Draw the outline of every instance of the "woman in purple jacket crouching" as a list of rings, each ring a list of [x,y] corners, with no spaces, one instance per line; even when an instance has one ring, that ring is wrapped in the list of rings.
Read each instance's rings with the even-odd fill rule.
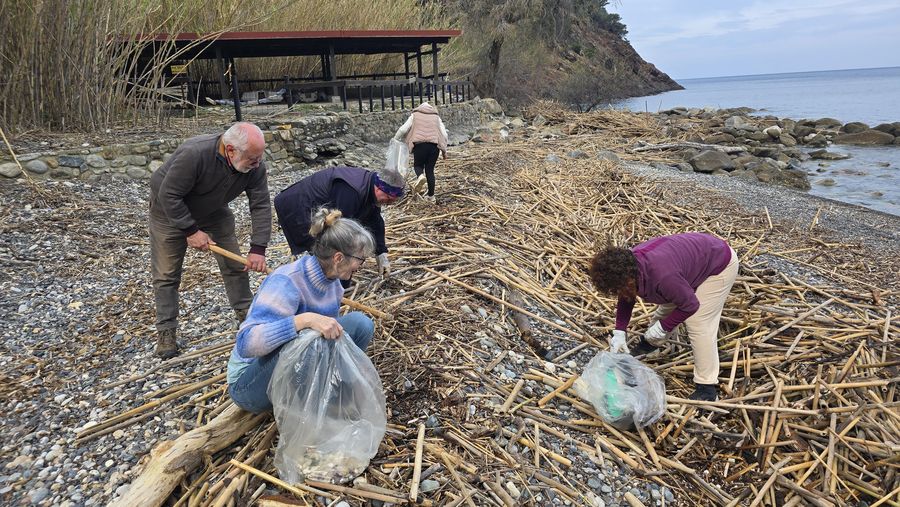
[[[662,346],[679,324],[684,323],[693,349],[695,390],[689,399],[715,401],[718,394],[719,357],[717,344],[719,323],[724,304],[738,273],[738,259],[734,250],[723,240],[711,235],[700,233],[684,233],[651,239],[632,248],[608,247],[596,254],[591,262],[589,273],[594,286],[602,293],[618,296],[615,328],[610,339],[610,351],[627,353],[626,332],[637,297],[644,301],[657,304],[648,329],[632,351],[635,356],[647,354]]]

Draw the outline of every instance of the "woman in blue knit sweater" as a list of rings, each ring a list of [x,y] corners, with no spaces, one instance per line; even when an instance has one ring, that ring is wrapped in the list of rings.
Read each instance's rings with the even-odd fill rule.
[[[278,268],[263,281],[244,321],[240,326],[227,368],[227,378],[230,396],[237,405],[250,412],[259,413],[273,409],[266,391],[282,346],[297,337],[299,330],[313,329],[319,332],[327,339],[338,339],[345,330],[361,351],[366,349],[374,334],[374,322],[361,312],[351,312],[340,318],[339,311],[344,290],[339,281],[349,279],[376,250],[373,236],[355,220],[342,218],[340,211],[321,208],[313,216],[309,234],[316,240],[310,252],[292,263]]]

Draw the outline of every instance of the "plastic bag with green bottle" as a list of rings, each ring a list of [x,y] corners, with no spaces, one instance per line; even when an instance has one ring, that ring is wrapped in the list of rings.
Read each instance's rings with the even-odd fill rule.
[[[628,354],[618,354],[603,351],[598,354],[589,362],[581,378],[588,384],[586,396],[602,419],[618,428],[643,427],[653,423],[663,415],[666,406],[664,381],[656,372]]]

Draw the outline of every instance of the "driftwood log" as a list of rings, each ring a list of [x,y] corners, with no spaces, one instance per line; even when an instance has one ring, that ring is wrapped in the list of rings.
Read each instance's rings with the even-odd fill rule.
[[[747,151],[747,147],[743,146],[721,146],[717,145],[683,141],[683,142],[656,144],[651,144],[634,148],[630,151],[637,153],[655,150],[681,149],[690,148],[704,150],[714,150],[723,152],[729,154]]]
[[[163,504],[175,488],[181,483],[182,479],[202,465],[204,455],[218,452],[232,444],[239,439],[248,431],[260,424],[268,416],[264,414],[255,415],[241,409],[235,405],[232,405],[207,424],[184,434],[176,439],[163,442],[151,451],[151,459],[142,472],[132,483],[126,493],[111,502],[110,507],[159,506]]]

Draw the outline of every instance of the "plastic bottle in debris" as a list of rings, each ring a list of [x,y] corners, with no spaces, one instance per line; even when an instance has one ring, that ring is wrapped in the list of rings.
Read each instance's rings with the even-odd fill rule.
[[[621,418],[625,411],[625,407],[623,407],[617,396],[620,391],[618,378],[615,369],[611,368],[606,370],[604,390],[604,400],[609,414],[612,418],[617,419]]]

